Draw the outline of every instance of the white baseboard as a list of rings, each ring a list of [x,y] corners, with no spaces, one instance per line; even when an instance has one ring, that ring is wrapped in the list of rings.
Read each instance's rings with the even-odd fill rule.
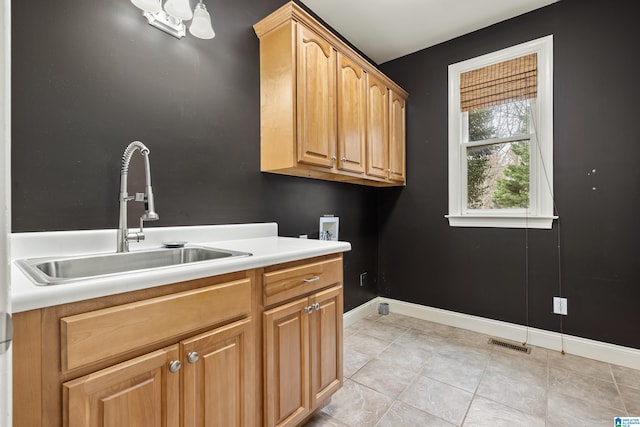
[[[347,312],[343,316],[343,327],[346,328],[370,314],[376,313],[378,305],[380,299],[381,298],[377,297]]]
[[[528,344],[552,350],[559,351],[564,347],[565,353],[602,361],[635,369],[640,369],[640,350],[597,341],[524,326],[450,311],[382,297],[377,297],[358,307],[344,314],[344,327],[348,326],[372,313],[376,313],[379,302],[385,302],[389,304],[389,312],[405,315],[421,319],[478,332],[499,338],[522,342],[526,340]]]

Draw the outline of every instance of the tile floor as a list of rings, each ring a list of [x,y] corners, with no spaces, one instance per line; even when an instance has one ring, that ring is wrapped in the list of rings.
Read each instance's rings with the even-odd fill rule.
[[[613,426],[615,416],[640,416],[640,371],[535,347],[527,354],[487,344],[489,336],[392,313],[385,316],[373,314],[344,330],[344,385],[304,427],[329,426],[374,426],[378,427],[455,426],[527,427],[542,426]]]

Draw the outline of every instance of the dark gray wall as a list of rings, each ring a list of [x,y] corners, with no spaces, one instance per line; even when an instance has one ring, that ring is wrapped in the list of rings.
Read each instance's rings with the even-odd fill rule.
[[[640,269],[638,265],[640,170],[637,166],[640,148],[637,126],[639,88],[626,85],[640,67],[636,43],[639,37],[630,1],[563,0],[554,5],[383,65],[384,70],[408,91],[408,186],[403,189],[378,189],[259,173],[259,44],[251,25],[284,3],[280,0],[216,2],[210,5],[217,37],[209,42],[189,37],[179,41],[149,26],[130,1],[38,1],[13,3],[12,110],[12,224],[15,232],[116,227],[120,155],[129,142],[138,138],[150,147],[157,208],[161,226],[278,221],[281,235],[317,234],[318,216],[329,212],[340,216],[341,238],[351,242],[354,250],[345,255],[345,309],[352,308],[374,296],[379,282],[381,293],[399,299],[520,324],[527,324],[524,230],[450,228],[443,217],[447,210],[447,65],[548,34],[554,34],[555,66],[555,192],[562,223],[560,233],[563,294],[569,298],[569,316],[564,318],[564,333],[640,348],[637,326],[640,322]],[[559,331],[559,318],[551,313],[551,298],[558,293],[557,231],[530,230],[528,310],[530,326]],[[360,289],[357,276],[364,270],[372,276],[368,286]],[[142,182],[132,170],[131,189]]]
[[[563,319],[564,333],[640,349],[640,335],[636,332],[640,322],[640,269],[638,260],[640,236],[640,189],[638,113],[639,88],[633,82],[640,65],[637,43],[640,33],[632,1],[563,0],[559,3],[382,65],[381,69],[409,92],[407,126],[408,186],[403,191],[389,190],[380,199],[380,289],[384,295],[416,303],[526,325],[527,321],[531,326],[559,332],[560,317],[552,314],[552,297],[559,294],[558,243],[557,223],[554,230],[530,230],[529,235],[529,285],[527,305],[525,281],[525,230],[451,228],[443,217],[447,212],[447,65],[550,34],[554,34],[554,162],[556,202],[561,219],[560,257],[562,292],[568,299],[568,316]],[[408,241],[414,241],[416,250],[406,251]]]
[[[286,2],[282,0],[239,0],[209,3],[217,38],[205,42],[189,35],[180,41],[149,26],[139,10],[127,0],[45,1],[29,2],[13,1],[12,66],[12,227],[14,232],[106,228],[117,228],[120,157],[128,143],[139,139],[150,148],[153,184],[160,221],[148,226],[168,226],[277,221],[283,236],[297,236],[304,233],[317,238],[319,217],[325,213],[340,216],[340,239],[352,242],[353,250],[345,255],[345,309],[351,309],[377,294],[377,190],[353,185],[259,173],[259,42],[251,26]],[[129,192],[143,188],[138,155],[133,159]],[[357,280],[362,271],[370,272],[370,283],[361,289]],[[131,214],[130,225],[135,226],[136,211]]]

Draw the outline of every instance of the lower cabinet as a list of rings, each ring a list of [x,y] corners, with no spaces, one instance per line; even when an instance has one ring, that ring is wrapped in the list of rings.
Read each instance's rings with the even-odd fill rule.
[[[64,425],[82,427],[151,426],[160,426],[179,427],[180,373],[170,371],[169,366],[177,361],[179,356],[178,345],[174,345],[66,383],[63,386],[63,407]]]
[[[13,363],[13,427],[231,427],[298,426],[342,385],[342,254],[334,254],[123,293],[17,313],[14,318]]]
[[[336,286],[273,308],[265,312],[263,320],[264,332],[264,355],[266,399],[266,426],[296,426],[342,385],[342,286]]]
[[[63,384],[63,415],[69,427],[99,427],[144,426],[154,427],[239,426],[250,426],[245,409],[247,398],[245,391],[250,389],[250,371],[250,319],[245,319],[182,341],[178,344],[153,352],[68,382]]]
[[[235,426],[252,426],[256,423],[253,419],[252,404],[256,397],[254,393],[255,381],[252,358],[254,352],[250,335],[250,319],[246,319],[186,340],[181,343],[182,360],[187,361],[183,368],[182,409],[183,427],[216,426],[224,427]]]

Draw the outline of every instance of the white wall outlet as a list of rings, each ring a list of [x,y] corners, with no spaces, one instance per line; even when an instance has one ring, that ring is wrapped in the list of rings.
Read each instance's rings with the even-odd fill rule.
[[[553,313],[556,314],[567,315],[567,298],[559,297],[554,297],[553,300]]]

